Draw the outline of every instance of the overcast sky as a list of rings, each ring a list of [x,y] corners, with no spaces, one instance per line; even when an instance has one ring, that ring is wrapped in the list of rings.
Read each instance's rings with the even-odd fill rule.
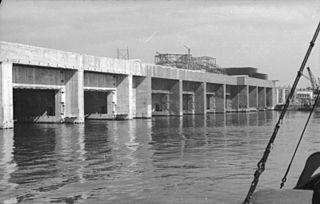
[[[155,52],[166,53],[185,53],[186,50],[183,45],[190,47],[193,56],[211,56],[217,58],[217,62],[221,67],[238,66],[246,66],[257,67],[260,72],[269,74],[269,79],[278,79],[280,85],[291,85],[309,44],[320,18],[320,2],[316,0],[282,0],[222,0],[218,1],[200,0],[157,0],[111,0],[107,1],[90,0],[3,0],[0,9],[0,40],[28,44],[38,46],[101,56],[116,57],[117,49],[129,47],[130,57],[153,63]],[[320,35],[309,64],[315,75],[320,76]],[[310,85],[304,79],[301,85]]]

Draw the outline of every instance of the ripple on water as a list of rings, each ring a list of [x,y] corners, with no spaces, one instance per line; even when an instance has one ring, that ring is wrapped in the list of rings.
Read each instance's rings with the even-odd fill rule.
[[[257,162],[261,157],[272,131],[278,116],[277,112],[268,111],[256,113],[224,114],[201,116],[167,117],[161,117],[144,120],[118,121],[89,121],[84,125],[42,124],[16,124],[14,131],[1,130],[0,147],[0,201],[10,203],[24,202],[47,203],[162,203],[239,203],[247,192]],[[284,122],[270,156],[265,172],[262,176],[258,188],[272,187],[277,189],[284,172],[293,147],[297,140],[303,124],[307,116],[306,113],[291,112],[287,117],[288,122]],[[287,183],[288,188],[293,186],[301,170],[301,165],[312,151],[316,151],[320,142],[317,130],[320,118],[319,114],[315,114],[308,128]]]

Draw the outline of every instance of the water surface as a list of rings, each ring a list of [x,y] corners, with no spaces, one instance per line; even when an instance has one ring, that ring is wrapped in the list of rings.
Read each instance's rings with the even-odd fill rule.
[[[89,121],[84,125],[50,124],[15,124],[15,130],[0,130],[0,201],[4,203],[158,203],[240,203],[246,194],[252,180],[256,164],[261,157],[278,117],[278,112],[267,111],[258,113],[220,114],[174,117],[158,117],[150,119],[123,121]],[[307,113],[297,112],[289,112],[280,130],[266,167],[265,171],[262,175],[258,188],[278,188],[281,180],[307,117]],[[292,188],[296,182],[307,156],[313,152],[319,150],[320,142],[318,127],[320,115],[316,113],[311,120],[287,181],[286,188]]]

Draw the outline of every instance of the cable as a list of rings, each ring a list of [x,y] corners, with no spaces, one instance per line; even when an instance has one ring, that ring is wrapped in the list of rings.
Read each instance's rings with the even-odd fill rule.
[[[261,159],[258,163],[257,165],[258,169],[256,170],[254,174],[254,178],[251,184],[245,199],[242,204],[250,204],[251,199],[259,181],[259,178],[265,169],[265,165],[271,150],[274,141],[280,128],[281,121],[282,121],[284,117],[290,102],[290,100],[292,97],[305,67],[313,47],[320,31],[320,22],[319,22],[317,27],[304,58],[296,77],[294,83],[288,96],[286,102],[280,115],[277,123],[274,128],[274,130],[265,150],[263,155]]]
[[[319,88],[316,89],[317,96],[315,101],[310,112],[307,120],[302,132],[299,140],[296,147],[293,155],[287,169],[285,174],[280,185],[280,189],[282,189],[284,185],[285,181],[286,183],[287,178],[286,178],[290,170],[292,163],[297,152],[299,146],[301,142],[303,137],[308,124],[310,120],[311,116],[314,111],[314,110],[318,103],[320,93],[319,95]]]

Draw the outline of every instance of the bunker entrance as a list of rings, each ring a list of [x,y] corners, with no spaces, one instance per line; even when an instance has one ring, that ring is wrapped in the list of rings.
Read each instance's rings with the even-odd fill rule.
[[[158,94],[153,93],[152,96],[152,108],[153,114],[159,115],[168,113],[169,111],[169,96],[168,94],[164,94],[156,93]]]
[[[215,95],[213,94],[207,94],[206,97],[207,102],[206,103],[207,107],[205,108],[209,111],[214,111],[215,109]]]
[[[183,94],[183,112],[186,114],[192,114],[194,111],[194,95],[192,94]]]
[[[14,120],[18,122],[59,122],[61,118],[60,116],[59,103],[60,102],[59,95],[59,90],[35,89],[13,89],[13,100]]]
[[[113,111],[112,94],[111,92],[99,91],[85,91],[84,94],[84,112],[86,119],[109,119],[113,118]]]

